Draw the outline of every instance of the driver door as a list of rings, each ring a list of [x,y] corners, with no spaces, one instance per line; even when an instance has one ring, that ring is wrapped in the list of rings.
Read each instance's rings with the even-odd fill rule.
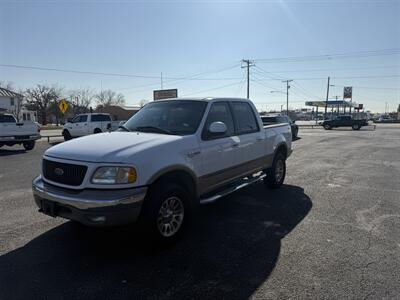
[[[200,145],[202,161],[202,173],[199,179],[200,187],[200,193],[204,193],[212,190],[226,183],[236,175],[236,167],[239,156],[239,138],[235,134],[234,122],[228,102],[224,101],[212,103],[202,132]],[[220,121],[224,123],[227,128],[227,132],[222,135],[212,135],[208,130],[211,123]]]

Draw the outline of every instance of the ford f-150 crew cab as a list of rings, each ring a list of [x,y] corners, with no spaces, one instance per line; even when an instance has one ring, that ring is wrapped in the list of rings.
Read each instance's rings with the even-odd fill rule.
[[[43,157],[41,174],[33,182],[33,193],[39,211],[51,216],[58,216],[94,226],[122,224],[137,221],[156,238],[162,241],[169,241],[179,236],[188,220],[191,210],[198,204],[208,203],[262,179],[271,188],[281,187],[285,177],[287,157],[291,154],[291,129],[289,124],[279,124],[263,127],[261,119],[251,101],[244,99],[221,98],[183,99],[178,98],[152,102],[146,105],[117,131],[88,136],[57,145],[47,150]]]
[[[4,145],[11,146],[18,144],[22,144],[25,150],[32,150],[35,145],[35,141],[41,138],[40,133],[40,128],[35,122],[30,122],[18,123],[14,116],[10,114],[0,114],[0,148]]]
[[[64,140],[69,140],[74,137],[78,137],[98,133],[104,132],[112,128],[112,122],[110,114],[100,113],[88,113],[86,114],[80,114],[75,116],[70,122],[66,123],[63,127],[62,135],[64,136]]]

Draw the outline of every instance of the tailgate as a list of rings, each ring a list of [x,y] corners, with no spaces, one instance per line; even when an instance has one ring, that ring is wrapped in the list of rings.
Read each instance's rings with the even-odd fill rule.
[[[3,136],[16,136],[25,135],[23,136],[37,135],[38,133],[38,128],[36,124],[34,123],[1,123],[0,126],[0,135]]]

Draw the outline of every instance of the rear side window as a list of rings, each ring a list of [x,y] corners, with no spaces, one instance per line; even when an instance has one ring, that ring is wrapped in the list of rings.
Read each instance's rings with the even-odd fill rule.
[[[202,135],[202,138],[206,140],[208,139],[219,138],[230,136],[234,135],[234,123],[233,118],[231,114],[229,106],[227,102],[217,102],[213,103],[210,109],[204,128]],[[208,132],[209,125],[214,122],[222,122],[226,125],[227,129],[226,134],[222,136],[212,137]]]
[[[242,102],[232,102],[232,107],[233,113],[237,126],[238,135],[239,134],[244,134],[248,133],[257,132],[259,129],[257,121],[255,116],[253,110],[249,104],[250,103]]]
[[[16,123],[16,121],[14,117],[9,115],[0,115],[0,123]]]
[[[111,120],[110,116],[106,115],[92,115],[92,122],[110,121]]]

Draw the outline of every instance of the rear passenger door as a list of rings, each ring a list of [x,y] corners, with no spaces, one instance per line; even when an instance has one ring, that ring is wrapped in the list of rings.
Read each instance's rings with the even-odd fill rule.
[[[230,102],[236,126],[236,133],[240,139],[239,146],[240,151],[237,163],[239,165],[241,174],[245,174],[256,169],[265,164],[267,149],[265,148],[266,142],[265,132],[260,128],[258,120],[252,107],[248,102],[234,101]]]

